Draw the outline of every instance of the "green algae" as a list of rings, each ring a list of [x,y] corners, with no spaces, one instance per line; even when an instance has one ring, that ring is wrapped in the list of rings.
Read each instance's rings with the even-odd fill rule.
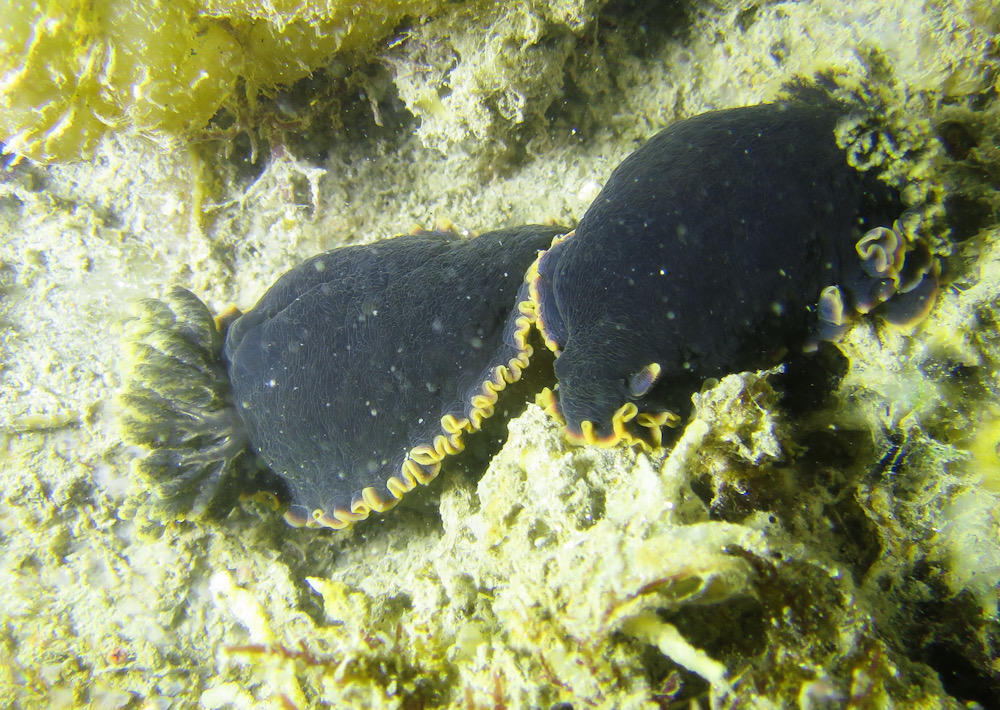
[[[290,3],[225,2],[220,0],[148,3],[114,0],[94,2],[14,2],[8,6],[7,20],[0,34],[0,69],[5,77],[0,89],[0,133],[7,151],[43,162],[71,160],[90,156],[98,140],[108,131],[129,129],[185,137],[205,127],[219,109],[234,101],[241,80],[248,96],[294,82],[329,62],[335,53],[366,50],[389,33],[404,18],[435,10],[437,0],[363,3],[326,2],[313,6]]]
[[[326,111],[332,98],[321,91],[308,96],[306,109],[291,111],[279,94],[310,75],[363,73],[364,62],[377,55],[392,69],[398,95],[422,120],[424,138],[444,148],[471,135],[480,140],[509,133],[508,127],[542,115],[560,87],[562,68],[576,43],[574,33],[588,28],[603,0],[507,4],[479,2],[450,6],[438,0],[390,0],[357,4],[335,0],[312,3],[226,0],[138,3],[128,0],[101,0],[97,2],[12,2],[0,39],[0,70],[5,78],[0,87],[0,135],[5,151],[43,163],[89,158],[104,135],[135,131],[174,143],[233,135],[232,126],[209,125],[221,110],[236,131],[268,132],[268,124],[295,126],[331,118]],[[492,36],[489,52],[481,52],[481,31]],[[339,85],[332,81],[327,89],[337,95]]]

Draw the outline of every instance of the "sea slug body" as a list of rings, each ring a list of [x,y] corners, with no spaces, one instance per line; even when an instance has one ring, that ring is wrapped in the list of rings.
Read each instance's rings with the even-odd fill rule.
[[[364,245],[345,247],[312,257],[283,275],[253,308],[230,323],[223,344],[205,307],[191,294],[180,290],[164,302],[151,301],[134,339],[138,374],[123,396],[126,438],[155,449],[156,466],[144,465],[142,470],[170,495],[205,496],[205,488],[222,487],[246,444],[287,486],[291,502],[285,517],[290,524],[342,528],[395,505],[405,493],[437,476],[442,459],[464,449],[464,434],[476,431],[493,412],[500,391],[519,378],[533,351],[526,340],[532,321],[523,275],[530,264],[563,228],[528,226],[490,232],[467,241],[442,231],[404,236]],[[202,408],[178,400],[178,394],[194,391],[201,380]]]
[[[573,442],[612,445],[622,440],[652,446],[661,444],[661,426],[677,423],[690,405],[690,396],[705,379],[776,364],[786,351],[815,349],[820,340],[837,340],[856,316],[875,310],[894,323],[913,323],[928,312],[936,295],[938,266],[925,243],[905,239],[897,222],[904,210],[897,192],[873,175],[852,168],[835,138],[835,128],[846,109],[833,101],[794,100],[707,113],[677,123],[657,134],[618,166],[573,233],[558,239],[528,273],[538,326],[548,347],[556,353],[557,392],[546,390],[539,399],[566,427],[567,437]]]
[[[576,444],[661,446],[663,427],[676,425],[689,407],[691,395],[705,379],[776,365],[788,352],[815,350],[822,341],[838,340],[856,319],[872,312],[896,324],[912,324],[928,313],[937,294],[939,265],[928,244],[911,229],[915,212],[877,171],[853,168],[836,132],[848,109],[822,92],[802,89],[777,103],[706,113],[669,126],[622,162],[574,230],[531,225],[496,231],[465,241],[450,233],[425,233],[333,250],[309,259],[283,275],[248,313],[216,322],[197,296],[174,288],[164,301],[148,301],[130,334],[133,369],[122,397],[124,438],[151,451],[136,467],[175,508],[225,510],[262,470],[278,477],[291,500],[285,518],[291,524],[343,528],[394,506],[409,490],[436,477],[444,459],[463,450],[466,437],[492,415],[500,392],[518,379],[532,356],[531,327],[555,354],[556,390],[544,389],[538,398]]]

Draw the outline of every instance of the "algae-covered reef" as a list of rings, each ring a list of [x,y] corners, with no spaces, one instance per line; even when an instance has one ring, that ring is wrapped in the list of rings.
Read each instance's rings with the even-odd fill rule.
[[[573,33],[587,27],[599,2],[587,0],[550,7],[545,3],[524,3],[513,9],[501,3],[475,2],[449,8],[439,0],[393,0],[357,3],[334,0],[312,3],[227,0],[183,0],[179,2],[135,2],[131,0],[101,0],[90,2],[9,3],[0,35],[0,137],[6,151],[41,162],[73,160],[91,155],[99,140],[107,133],[140,132],[162,139],[203,140],[232,129],[259,132],[276,123],[300,131],[309,120],[337,120],[326,111],[332,99],[346,100],[351,88],[368,90],[377,104],[379,90],[363,76],[347,84],[332,79],[353,76],[366,60],[382,52],[391,66],[400,97],[415,114],[424,116],[428,134],[445,132],[450,141],[469,132],[483,139],[492,123],[523,123],[526,112],[544,111],[574,42]],[[296,82],[321,71],[328,82],[306,82],[299,106],[285,95]],[[470,58],[481,45],[480,32],[489,32],[495,39],[479,61]]]
[[[230,2],[219,0],[152,3],[111,0],[95,2],[11,3],[0,35],[3,115],[0,132],[8,150],[40,161],[67,160],[91,153],[98,140],[109,130],[129,129],[188,135],[205,127],[220,108],[234,103],[241,88],[252,101],[258,93],[299,80],[330,61],[335,53],[365,48],[390,32],[401,19],[433,10],[439,3],[434,0],[365,3],[327,2],[312,6],[288,2]]]
[[[0,621],[0,699],[11,708],[246,708],[269,707],[472,708],[924,708],[997,707],[1000,561],[1000,353],[998,9],[995,3],[779,2],[726,7],[716,3],[534,2],[436,5],[366,38],[366,98],[334,118],[342,125],[307,152],[289,124],[248,169],[237,140],[228,153],[179,140],[218,111],[181,110],[179,130],[129,128],[141,108],[133,74],[113,96],[136,98],[99,127],[31,113],[43,132],[19,145],[28,158],[0,173]],[[735,373],[697,394],[694,413],[669,449],[652,453],[566,446],[553,423],[533,405],[438,482],[382,518],[339,533],[289,529],[267,505],[248,501],[222,521],[172,521],[131,472],[140,450],[124,445],[116,422],[122,326],[135,301],[183,284],[221,313],[230,302],[245,309],[288,267],[325,248],[389,236],[445,218],[470,231],[580,216],[614,166],[660,126],[703,111],[767,101],[789,78],[831,70],[900,132],[867,155],[928,186],[945,284],[930,316],[912,333],[860,322],[840,344],[785,372]],[[143,5],[164,14],[186,6],[191,42],[243,26],[229,3]],[[129,61],[122,48],[114,66],[77,61],[3,96],[111,77]],[[345,86],[338,63],[325,61],[294,94],[261,90],[274,109]],[[57,161],[58,136],[78,137],[74,162]],[[339,3],[295,3],[296,12],[323,11]],[[57,12],[53,5],[14,5],[17,12]]]

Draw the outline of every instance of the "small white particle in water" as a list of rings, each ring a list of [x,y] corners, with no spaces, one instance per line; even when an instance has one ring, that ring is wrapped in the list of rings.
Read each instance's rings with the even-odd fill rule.
[[[276,387],[277,383],[274,379],[270,379],[267,383],[268,388],[269,387]]]

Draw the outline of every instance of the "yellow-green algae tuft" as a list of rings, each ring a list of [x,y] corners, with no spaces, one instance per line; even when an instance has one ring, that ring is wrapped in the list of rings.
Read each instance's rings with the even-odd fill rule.
[[[509,3],[475,2],[449,5],[439,0],[382,0],[360,3],[331,0],[306,3],[281,0],[184,0],[137,3],[133,0],[108,0],[35,3],[17,0],[10,5],[0,38],[0,135],[5,151],[43,163],[88,158],[103,135],[130,130],[163,137],[195,138],[218,135],[219,131],[202,132],[220,109],[229,109],[241,130],[260,129],[261,117],[251,117],[260,100],[324,68],[339,76],[375,56],[391,69],[394,89],[410,111],[421,120],[421,140],[442,150],[467,139],[513,138],[512,128],[530,119],[539,120],[560,94],[565,63],[605,0]],[[329,97],[311,96],[306,109],[292,111],[329,124],[337,119],[324,109]],[[360,83],[374,105],[384,90],[364,78]],[[383,42],[408,18],[413,24],[392,42]]]
[[[0,33],[0,134],[5,150],[43,163],[88,157],[104,133],[125,128],[185,136],[205,126],[214,114],[233,99],[241,78],[249,95],[296,81],[329,61],[335,52],[367,47],[390,32],[404,16],[418,16],[439,6],[439,0],[390,0],[362,3],[332,1],[319,4],[185,0],[146,2],[127,0],[83,0],[36,2],[17,0],[7,5]]]

